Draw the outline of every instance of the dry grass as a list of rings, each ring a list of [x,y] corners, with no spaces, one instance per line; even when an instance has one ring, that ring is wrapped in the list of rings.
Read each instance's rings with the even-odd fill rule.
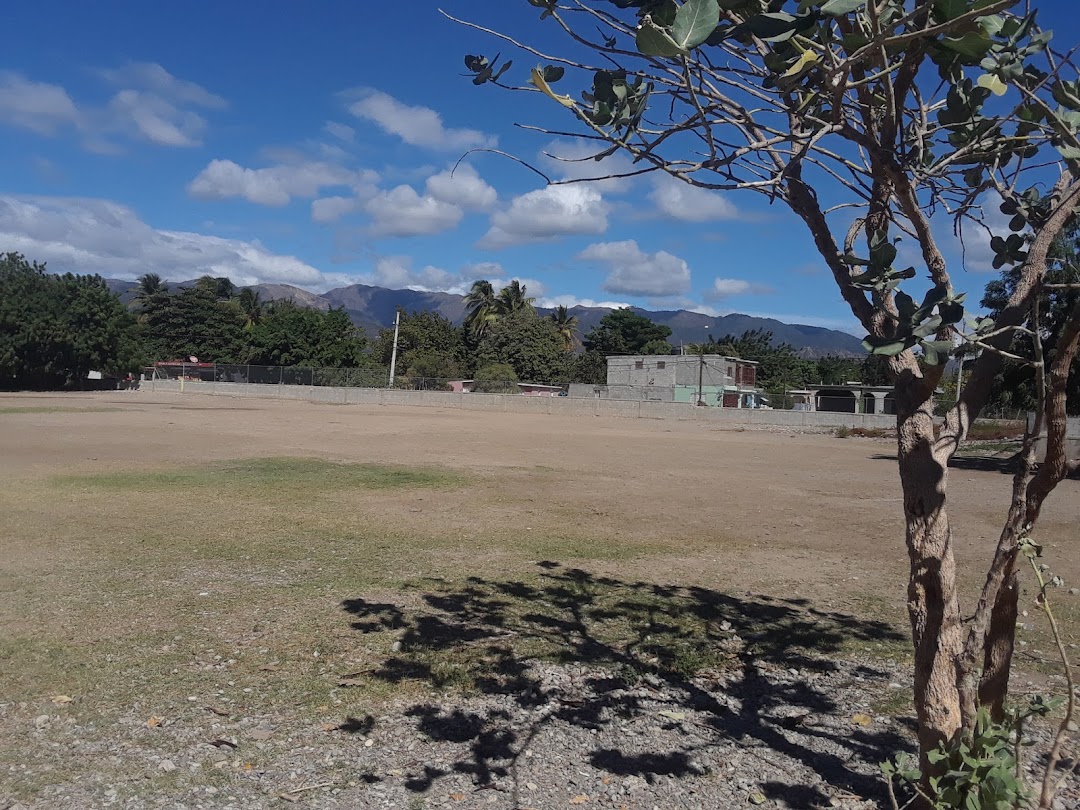
[[[231,716],[329,723],[367,715],[378,702],[432,686],[465,690],[500,663],[467,639],[438,647],[402,644],[403,678],[362,678],[343,688],[340,677],[381,666],[412,627],[430,629],[434,605],[470,605],[485,622],[505,622],[516,655],[563,659],[583,653],[549,631],[582,618],[600,650],[647,650],[648,666],[683,677],[725,666],[725,651],[713,642],[727,620],[763,655],[850,655],[904,659],[904,564],[894,467],[874,444],[759,432],[725,433],[695,426],[286,404],[133,399],[121,409],[100,397],[67,408],[16,400],[0,427],[5,456],[0,485],[0,773],[25,760],[22,730],[60,694],[75,698],[62,712],[99,729],[104,741],[155,716],[175,724],[206,721],[210,706]],[[1007,475],[954,470],[959,559],[968,595],[980,584],[986,537],[996,536]],[[1065,552],[1080,517],[1074,482],[1066,482],[1042,521],[1050,563],[1070,580],[1077,561]],[[348,600],[394,607],[404,623],[388,632],[360,633]],[[1050,649],[1036,618],[1022,636],[1034,670]],[[1063,593],[1056,604],[1063,628],[1074,638],[1080,623],[1080,600]],[[62,746],[47,755],[73,778],[94,772],[97,763],[65,761]],[[544,560],[585,571],[585,577],[555,576]],[[642,673],[608,655],[616,676],[631,679]],[[30,796],[49,775],[40,772],[18,790]],[[878,632],[858,634],[852,615]]]

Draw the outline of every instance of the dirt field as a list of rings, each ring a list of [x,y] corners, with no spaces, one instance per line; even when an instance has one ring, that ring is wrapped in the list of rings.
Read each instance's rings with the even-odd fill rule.
[[[599,595],[670,585],[673,598],[744,599],[746,613],[779,602],[838,627],[868,621],[874,630],[837,634],[829,655],[888,659],[903,671],[905,557],[898,485],[890,441],[764,431],[734,431],[687,423],[344,406],[119,392],[106,394],[0,397],[0,798],[43,807],[150,806],[147,790],[164,806],[255,806],[230,794],[246,769],[262,774],[258,795],[273,798],[292,787],[311,787],[281,801],[334,802],[346,784],[306,782],[295,766],[268,765],[276,727],[303,719],[328,732],[434,686],[474,690],[487,658],[423,659],[424,677],[343,677],[374,671],[409,638],[367,631],[424,628],[424,619],[401,614],[422,603],[478,621],[478,588],[513,599],[507,582],[526,592],[570,569]],[[951,512],[964,587],[972,594],[999,529],[1009,489],[1009,476],[968,463],[950,473]],[[1038,534],[1052,568],[1071,585],[1080,584],[1080,482],[1066,481],[1045,509]],[[689,678],[720,665],[691,639],[712,633],[713,614],[695,613],[686,603],[687,626],[670,634],[654,622],[652,635],[679,639],[671,670]],[[1024,642],[1024,682],[1041,680],[1050,650],[1032,612]],[[409,801],[481,806],[493,791],[459,800],[433,779]],[[210,722],[235,722],[262,747],[247,753]],[[1062,593],[1059,610],[1071,639],[1080,623],[1080,598]],[[205,746],[214,757],[195,777],[177,743]],[[604,643],[626,655],[631,644],[605,613]],[[539,633],[520,649],[551,658],[554,640]],[[905,687],[891,705],[876,705],[877,715],[903,714]],[[768,806],[815,806],[778,798],[764,791]],[[577,647],[578,662],[604,658]],[[664,650],[647,659],[664,667]],[[361,728],[358,747],[373,737]]]

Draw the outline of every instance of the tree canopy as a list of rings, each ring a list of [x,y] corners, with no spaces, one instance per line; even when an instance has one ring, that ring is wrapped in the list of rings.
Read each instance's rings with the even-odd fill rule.
[[[31,263],[18,253],[0,255],[0,388],[55,388],[81,384],[91,370],[115,373],[126,373],[138,369],[139,361],[136,321],[99,276],[48,274],[44,264]]]
[[[914,691],[923,793],[937,792],[930,777],[945,770],[934,751],[973,734],[979,706],[1003,723],[1017,617],[1018,563],[1047,497],[1073,468],[1064,451],[1066,396],[1073,359],[1080,348],[1080,304],[1057,325],[1056,354],[1045,363],[1035,358],[1039,384],[1038,423],[1048,429],[1046,460],[1036,469],[1034,438],[1026,443],[1002,533],[973,615],[961,612],[947,501],[947,466],[993,392],[994,379],[1017,336],[1049,331],[1038,306],[1051,290],[1052,247],[1076,216],[1080,194],[1080,81],[1069,44],[1055,52],[1030,5],[1014,0],[650,0],[529,0],[540,12],[540,23],[566,35],[565,47],[532,48],[527,35],[463,21],[542,61],[516,86],[510,62],[469,53],[464,62],[475,84],[530,90],[560,120],[543,130],[547,135],[573,132],[594,144],[596,160],[620,151],[634,161],[626,177],[657,172],[706,190],[754,192],[786,207],[805,227],[839,294],[866,332],[866,348],[887,358],[897,406],[898,465],[903,496],[914,663]],[[1016,266],[1017,278],[994,318],[972,318],[940,240],[943,215],[961,232],[988,228],[984,211],[997,204],[1011,220],[989,240],[996,267]],[[957,401],[935,425],[933,395],[951,356],[974,350],[980,354]],[[918,262],[906,267],[897,242],[911,243]],[[910,282],[922,273],[930,282],[918,290]]]
[[[568,380],[570,371],[563,337],[550,319],[540,317],[529,307],[502,317],[486,331],[476,351],[476,364],[480,367],[495,365],[505,365],[513,368],[517,379],[535,383],[559,384]]]

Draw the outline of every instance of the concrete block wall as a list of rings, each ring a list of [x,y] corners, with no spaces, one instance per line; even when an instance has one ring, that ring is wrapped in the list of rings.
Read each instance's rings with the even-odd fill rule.
[[[683,421],[695,421],[713,424],[828,429],[844,426],[849,427],[886,428],[895,426],[895,417],[884,415],[697,407],[687,403],[564,397],[534,397],[498,394],[469,394],[452,392],[233,383],[184,382],[183,393],[240,397],[268,398],[340,404],[419,407],[531,414],[556,414],[610,418],[638,418]],[[145,381],[140,391],[180,393],[180,382],[171,380]]]

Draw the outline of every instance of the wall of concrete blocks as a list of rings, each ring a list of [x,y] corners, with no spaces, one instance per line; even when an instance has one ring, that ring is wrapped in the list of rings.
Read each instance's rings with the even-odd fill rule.
[[[424,407],[515,413],[534,413],[613,418],[634,418],[700,422],[740,426],[747,426],[832,429],[837,427],[887,428],[895,426],[895,417],[886,415],[741,409],[701,408],[685,403],[564,397],[535,397],[495,394],[468,394],[447,392],[289,385],[268,385],[216,382],[185,382],[183,393],[295,400],[337,404]],[[171,380],[144,381],[141,391],[180,393],[180,382]]]

